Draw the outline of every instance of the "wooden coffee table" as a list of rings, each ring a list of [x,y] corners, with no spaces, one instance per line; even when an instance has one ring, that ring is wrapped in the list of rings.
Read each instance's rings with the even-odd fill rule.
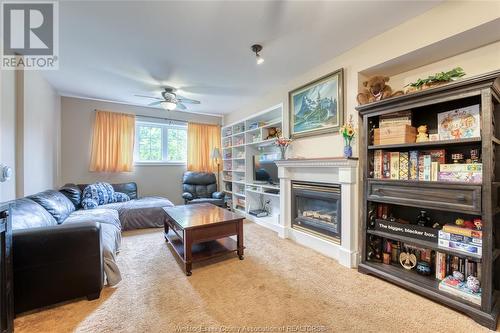
[[[193,204],[183,206],[165,207],[163,208],[167,214],[167,218],[164,224],[165,228],[165,238],[183,263],[185,272],[187,276],[191,276],[192,264],[193,263],[236,251],[241,261],[244,257],[243,234],[243,220],[244,218],[227,210],[211,204]],[[228,236],[238,236],[236,241]]]

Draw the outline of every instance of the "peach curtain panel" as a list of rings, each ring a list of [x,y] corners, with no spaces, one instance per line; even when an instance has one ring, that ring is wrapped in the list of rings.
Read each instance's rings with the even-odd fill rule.
[[[95,172],[128,172],[133,170],[133,158],[135,134],[135,115],[96,110],[92,142],[90,167],[90,171]]]
[[[221,138],[220,126],[216,125],[201,124],[195,123],[188,123],[188,139],[187,162],[187,169],[190,171],[217,172],[217,165],[214,160],[209,157],[214,148],[220,148]]]

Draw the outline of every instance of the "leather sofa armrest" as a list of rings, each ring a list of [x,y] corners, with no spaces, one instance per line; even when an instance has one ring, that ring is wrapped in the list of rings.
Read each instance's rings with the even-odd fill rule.
[[[194,198],[194,197],[191,193],[187,192],[185,192],[182,194],[182,198],[188,201],[193,200]]]
[[[80,222],[49,227],[33,228],[18,230],[14,230],[13,235],[13,242],[14,264],[17,266],[29,263],[44,262],[58,262],[70,260],[74,260],[79,257],[95,256],[98,255],[102,258],[102,252],[100,226],[97,222]]]
[[[13,235],[13,260],[14,280],[15,312],[18,313],[80,297],[97,298],[103,286],[104,275],[100,224],[94,222],[81,222],[48,227],[14,230]]]
[[[212,198],[217,199],[223,199],[225,195],[224,192],[215,192],[212,194]]]

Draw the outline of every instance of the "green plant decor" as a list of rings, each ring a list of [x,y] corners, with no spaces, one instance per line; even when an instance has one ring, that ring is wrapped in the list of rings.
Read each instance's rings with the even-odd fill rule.
[[[457,67],[447,72],[441,72],[434,75],[429,76],[423,80],[419,78],[416,82],[412,82],[404,87],[412,87],[417,89],[421,89],[423,85],[429,85],[435,83],[443,83],[457,80],[458,79],[466,74],[461,67]]]

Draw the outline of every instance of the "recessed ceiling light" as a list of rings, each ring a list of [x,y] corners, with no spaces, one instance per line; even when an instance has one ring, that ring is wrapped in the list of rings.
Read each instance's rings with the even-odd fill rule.
[[[262,46],[258,44],[255,44],[251,46],[251,50],[255,53],[256,57],[256,63],[259,65],[263,63],[264,63],[264,58],[261,57],[259,53],[260,52],[261,52],[263,48]]]

